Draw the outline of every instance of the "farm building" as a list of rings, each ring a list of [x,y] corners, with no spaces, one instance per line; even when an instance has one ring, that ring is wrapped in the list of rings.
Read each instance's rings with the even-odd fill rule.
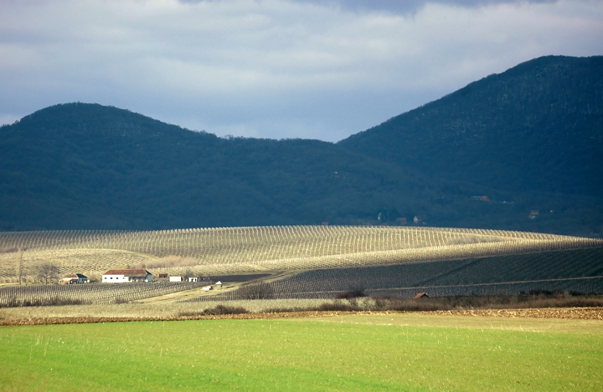
[[[122,270],[110,270],[103,274],[102,279],[102,283],[113,283],[136,282],[152,282],[152,274],[148,271],[144,269],[124,269]]]
[[[183,280],[184,279],[180,276],[170,276],[169,281],[172,282],[182,282]]]
[[[68,274],[63,277],[60,281],[61,284],[79,284],[86,283],[88,282],[88,278],[84,275],[77,273],[73,274]]]

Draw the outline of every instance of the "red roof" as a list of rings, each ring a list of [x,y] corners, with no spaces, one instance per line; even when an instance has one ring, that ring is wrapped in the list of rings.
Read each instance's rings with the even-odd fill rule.
[[[153,275],[148,271],[144,269],[122,269],[120,270],[110,270],[103,274],[104,275],[115,275],[134,276],[146,276],[149,274]]]

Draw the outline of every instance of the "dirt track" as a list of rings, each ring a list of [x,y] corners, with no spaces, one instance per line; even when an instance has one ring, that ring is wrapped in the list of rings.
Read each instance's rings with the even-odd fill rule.
[[[253,313],[230,315],[219,315],[211,316],[201,315],[197,316],[139,317],[58,317],[11,319],[0,320],[0,326],[34,325],[57,324],[72,324],[141,321],[172,321],[226,319],[271,319],[294,318],[312,318],[364,314],[368,315],[391,314],[400,312],[370,312],[320,311],[306,311],[302,312],[264,313]],[[540,308],[538,309],[494,309],[472,310],[439,311],[421,312],[426,315],[451,316],[489,317],[516,318],[534,318],[588,320],[603,320],[603,308]]]

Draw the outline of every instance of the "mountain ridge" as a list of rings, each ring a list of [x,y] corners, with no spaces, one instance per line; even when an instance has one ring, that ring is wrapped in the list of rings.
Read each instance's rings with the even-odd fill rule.
[[[603,230],[603,205],[600,146],[603,141],[603,118],[601,65],[602,57],[582,59],[553,57],[531,60],[498,75],[491,75],[443,97],[337,143],[298,139],[219,138],[213,134],[188,130],[125,110],[96,104],[75,103],[55,105],[38,111],[0,129],[0,230],[93,229],[161,229],[199,227],[315,224],[402,224],[532,231],[600,237]],[[595,81],[595,88],[578,83],[579,91],[544,83],[546,72],[533,82],[537,70],[558,64],[557,68],[577,67],[571,74],[589,71],[582,80]],[[522,96],[529,90],[537,104],[543,95],[557,99],[547,104],[565,111],[532,111],[525,101],[499,106],[500,95]],[[591,135],[595,144],[579,144],[579,152],[563,137],[564,128],[571,135]],[[547,144],[531,133],[540,123],[554,140]],[[483,136],[485,128],[498,137]],[[521,79],[513,85],[507,75]],[[518,132],[516,140],[504,132]],[[559,171],[552,177],[546,169]],[[465,134],[482,136],[462,139]]]
[[[405,166],[411,166],[431,174],[514,191],[525,189],[553,192],[586,194],[599,197],[603,196],[603,103],[603,56],[580,58],[557,56],[547,56],[525,62],[502,73],[487,76],[437,100],[392,118],[377,126],[344,139],[339,144],[360,152]],[[567,183],[572,183],[572,189],[568,189]]]

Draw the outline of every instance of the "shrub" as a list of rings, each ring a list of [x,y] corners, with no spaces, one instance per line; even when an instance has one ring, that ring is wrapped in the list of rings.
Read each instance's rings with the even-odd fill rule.
[[[262,282],[258,283],[250,284],[241,286],[240,288],[233,292],[233,298],[241,300],[268,299],[274,299],[274,289],[270,283]]]
[[[349,299],[354,298],[367,297],[367,294],[365,293],[365,289],[360,288],[356,288],[347,292],[340,294],[335,298],[340,299]]]

